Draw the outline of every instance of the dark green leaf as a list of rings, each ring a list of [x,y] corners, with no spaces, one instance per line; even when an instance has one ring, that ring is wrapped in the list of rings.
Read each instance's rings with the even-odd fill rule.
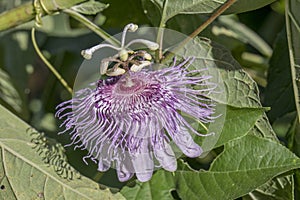
[[[123,29],[126,25],[130,23],[134,23],[140,25],[145,24],[149,24],[149,22],[146,17],[140,1],[136,0],[126,0],[126,2],[123,0],[102,0],[103,4],[104,3],[111,5],[101,13],[106,17],[106,21],[102,26],[110,29],[115,28],[113,29],[118,28],[118,30]]]
[[[298,119],[300,119],[300,104],[299,106],[300,99],[299,101],[300,79],[300,36],[299,38],[300,31],[300,11],[299,13],[300,6],[300,2],[296,0],[287,0],[286,3],[286,10],[287,30],[288,42],[290,57],[291,70],[292,76],[292,80],[291,80],[293,84],[296,106],[298,114]]]
[[[295,110],[295,103],[293,91],[293,87],[290,67],[289,54],[286,35],[286,31],[284,30],[279,34],[275,43],[274,52],[271,58],[270,62],[270,66],[268,72],[268,82],[267,86],[265,90],[264,100],[264,104],[271,107],[271,109],[268,113],[268,116],[271,122],[282,116],[287,113]]]

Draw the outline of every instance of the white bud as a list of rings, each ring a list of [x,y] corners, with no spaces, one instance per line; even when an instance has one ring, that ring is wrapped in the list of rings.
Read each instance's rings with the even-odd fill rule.
[[[81,51],[81,55],[86,59],[88,60],[91,59],[93,54],[90,50],[91,49],[86,49],[88,50],[83,50]]]

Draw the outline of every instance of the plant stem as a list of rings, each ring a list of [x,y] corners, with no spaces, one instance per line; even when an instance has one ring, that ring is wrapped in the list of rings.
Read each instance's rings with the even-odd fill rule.
[[[69,15],[83,24],[91,30],[97,34],[102,38],[110,43],[114,45],[120,45],[120,42],[113,37],[107,33],[102,29],[96,25],[84,16],[71,9],[66,9],[62,11]]]
[[[219,16],[225,11],[232,5],[237,1],[235,0],[229,0],[224,4],[216,11],[202,24],[184,40],[176,47],[172,50],[172,53],[168,52],[163,61],[166,61],[170,59],[173,54],[179,50],[186,44],[200,33],[208,26]]]
[[[156,61],[160,61],[162,59],[163,53],[162,55],[163,41],[163,37],[164,29],[166,24],[166,20],[165,18],[166,14],[166,10],[167,6],[166,5],[168,4],[168,0],[165,0],[163,8],[163,10],[160,23],[159,26],[159,27],[157,35],[156,43],[160,44],[159,45],[159,48],[156,53]]]
[[[237,1],[235,0],[229,0],[224,4],[215,12],[202,24],[192,33],[188,36],[191,38],[193,38],[195,37],[200,33],[209,25],[220,15],[225,11],[232,5]],[[185,39],[189,41],[189,38]]]
[[[46,65],[57,78],[61,83],[68,91],[72,96],[73,91],[72,90],[68,85],[67,83],[62,77],[59,73],[51,64],[44,56],[40,50],[37,44],[35,34],[35,28],[33,27],[31,32],[31,36],[34,48],[39,56]]]
[[[8,30],[9,29],[21,24],[25,23],[34,19],[36,14],[34,6],[32,2],[28,2],[10,10],[4,12],[0,14],[0,31]],[[45,10],[42,11],[43,15],[47,15],[46,10],[49,12],[53,13],[73,6],[79,3],[81,3],[86,1],[88,0],[40,0]]]

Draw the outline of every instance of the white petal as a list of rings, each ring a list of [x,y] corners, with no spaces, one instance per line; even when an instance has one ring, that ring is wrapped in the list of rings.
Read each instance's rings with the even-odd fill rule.
[[[160,147],[157,145],[154,146],[154,153],[155,157],[159,162],[165,170],[172,172],[176,171],[177,167],[177,164],[175,155],[171,147],[164,138],[163,146]]]

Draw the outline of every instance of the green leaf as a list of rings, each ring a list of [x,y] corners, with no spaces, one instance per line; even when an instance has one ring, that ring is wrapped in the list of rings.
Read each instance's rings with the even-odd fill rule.
[[[274,52],[271,58],[270,62],[270,66],[268,72],[268,83],[264,93],[265,97],[264,100],[264,104],[271,107],[271,109],[268,113],[268,116],[271,122],[275,122],[273,121],[280,117],[288,113],[295,110],[295,101],[293,91],[293,86],[290,67],[289,54],[286,35],[286,31],[284,29],[278,36],[275,42]]]
[[[270,124],[266,114],[264,113],[258,120],[255,124],[255,125],[250,132],[250,134],[251,134],[261,137],[277,141],[278,139],[277,140],[276,134],[272,128],[272,126]]]
[[[226,0],[218,0],[220,1],[212,0],[187,0],[183,1],[179,0],[152,0],[154,1],[146,0],[142,0],[143,6],[149,19],[152,21],[153,25],[158,25],[158,19],[161,18],[161,25],[165,24],[169,19],[179,14],[208,14],[214,12],[215,10],[226,2]],[[226,13],[236,13],[243,12],[256,9],[264,6],[276,0],[259,0],[251,1],[251,5],[248,0],[238,0]],[[156,14],[160,13],[160,15],[154,15],[151,12],[152,9],[154,9]]]
[[[238,108],[227,106],[225,111],[227,112],[223,114],[224,119],[222,120],[217,118],[213,124],[213,127],[209,126],[209,132],[214,132],[215,134],[208,137],[194,137],[195,142],[199,144],[205,152],[211,151],[213,149],[221,146],[230,141],[244,136],[252,129],[254,125],[257,121],[264,113],[264,108]],[[194,128],[197,129],[197,127]]]
[[[225,146],[224,152],[219,155],[212,165],[209,171],[202,172],[180,171],[176,172],[177,182],[177,192],[182,199],[200,199],[198,198],[215,200],[218,199],[234,199],[242,196],[250,192],[272,178],[287,171],[300,167],[300,159],[283,146],[276,142],[248,135],[240,139],[229,142]]]
[[[74,7],[70,8],[77,12],[87,15],[94,15],[104,10],[105,9],[110,5],[108,4],[106,4],[92,0],[85,2],[78,5],[72,6]]]
[[[226,112],[226,114],[225,123],[218,141],[215,147],[219,147],[232,140],[246,135],[256,122],[263,114],[264,113],[264,109],[262,108],[258,109],[250,108],[243,108],[239,109],[231,107],[227,107]]]
[[[100,190],[98,184],[82,176],[80,179],[68,180],[61,177],[53,170],[53,168],[45,164],[34,148],[34,144],[31,142],[32,137],[25,131],[30,127],[1,106],[0,107],[0,140],[1,154],[0,158],[1,162],[0,168],[1,178],[1,184],[5,189],[0,192],[0,199],[35,199],[39,198],[52,199],[93,199],[97,198],[110,199],[123,199],[123,197],[119,194],[112,195],[109,190]]]
[[[287,175],[289,176],[277,177],[269,181],[265,184],[261,186],[257,189],[254,191],[249,193],[247,196],[243,197],[243,200],[255,200],[259,199],[268,200],[294,200],[294,183],[293,176],[291,175]]]
[[[300,40],[299,36],[300,32],[300,11],[299,13],[300,6],[300,2],[297,0],[287,0],[286,3],[286,18],[287,32],[288,42],[290,57],[290,64],[292,76],[292,80],[296,105],[297,110],[298,114],[298,119],[300,119],[300,107],[299,103],[300,101],[299,97],[300,83],[300,50]]]

